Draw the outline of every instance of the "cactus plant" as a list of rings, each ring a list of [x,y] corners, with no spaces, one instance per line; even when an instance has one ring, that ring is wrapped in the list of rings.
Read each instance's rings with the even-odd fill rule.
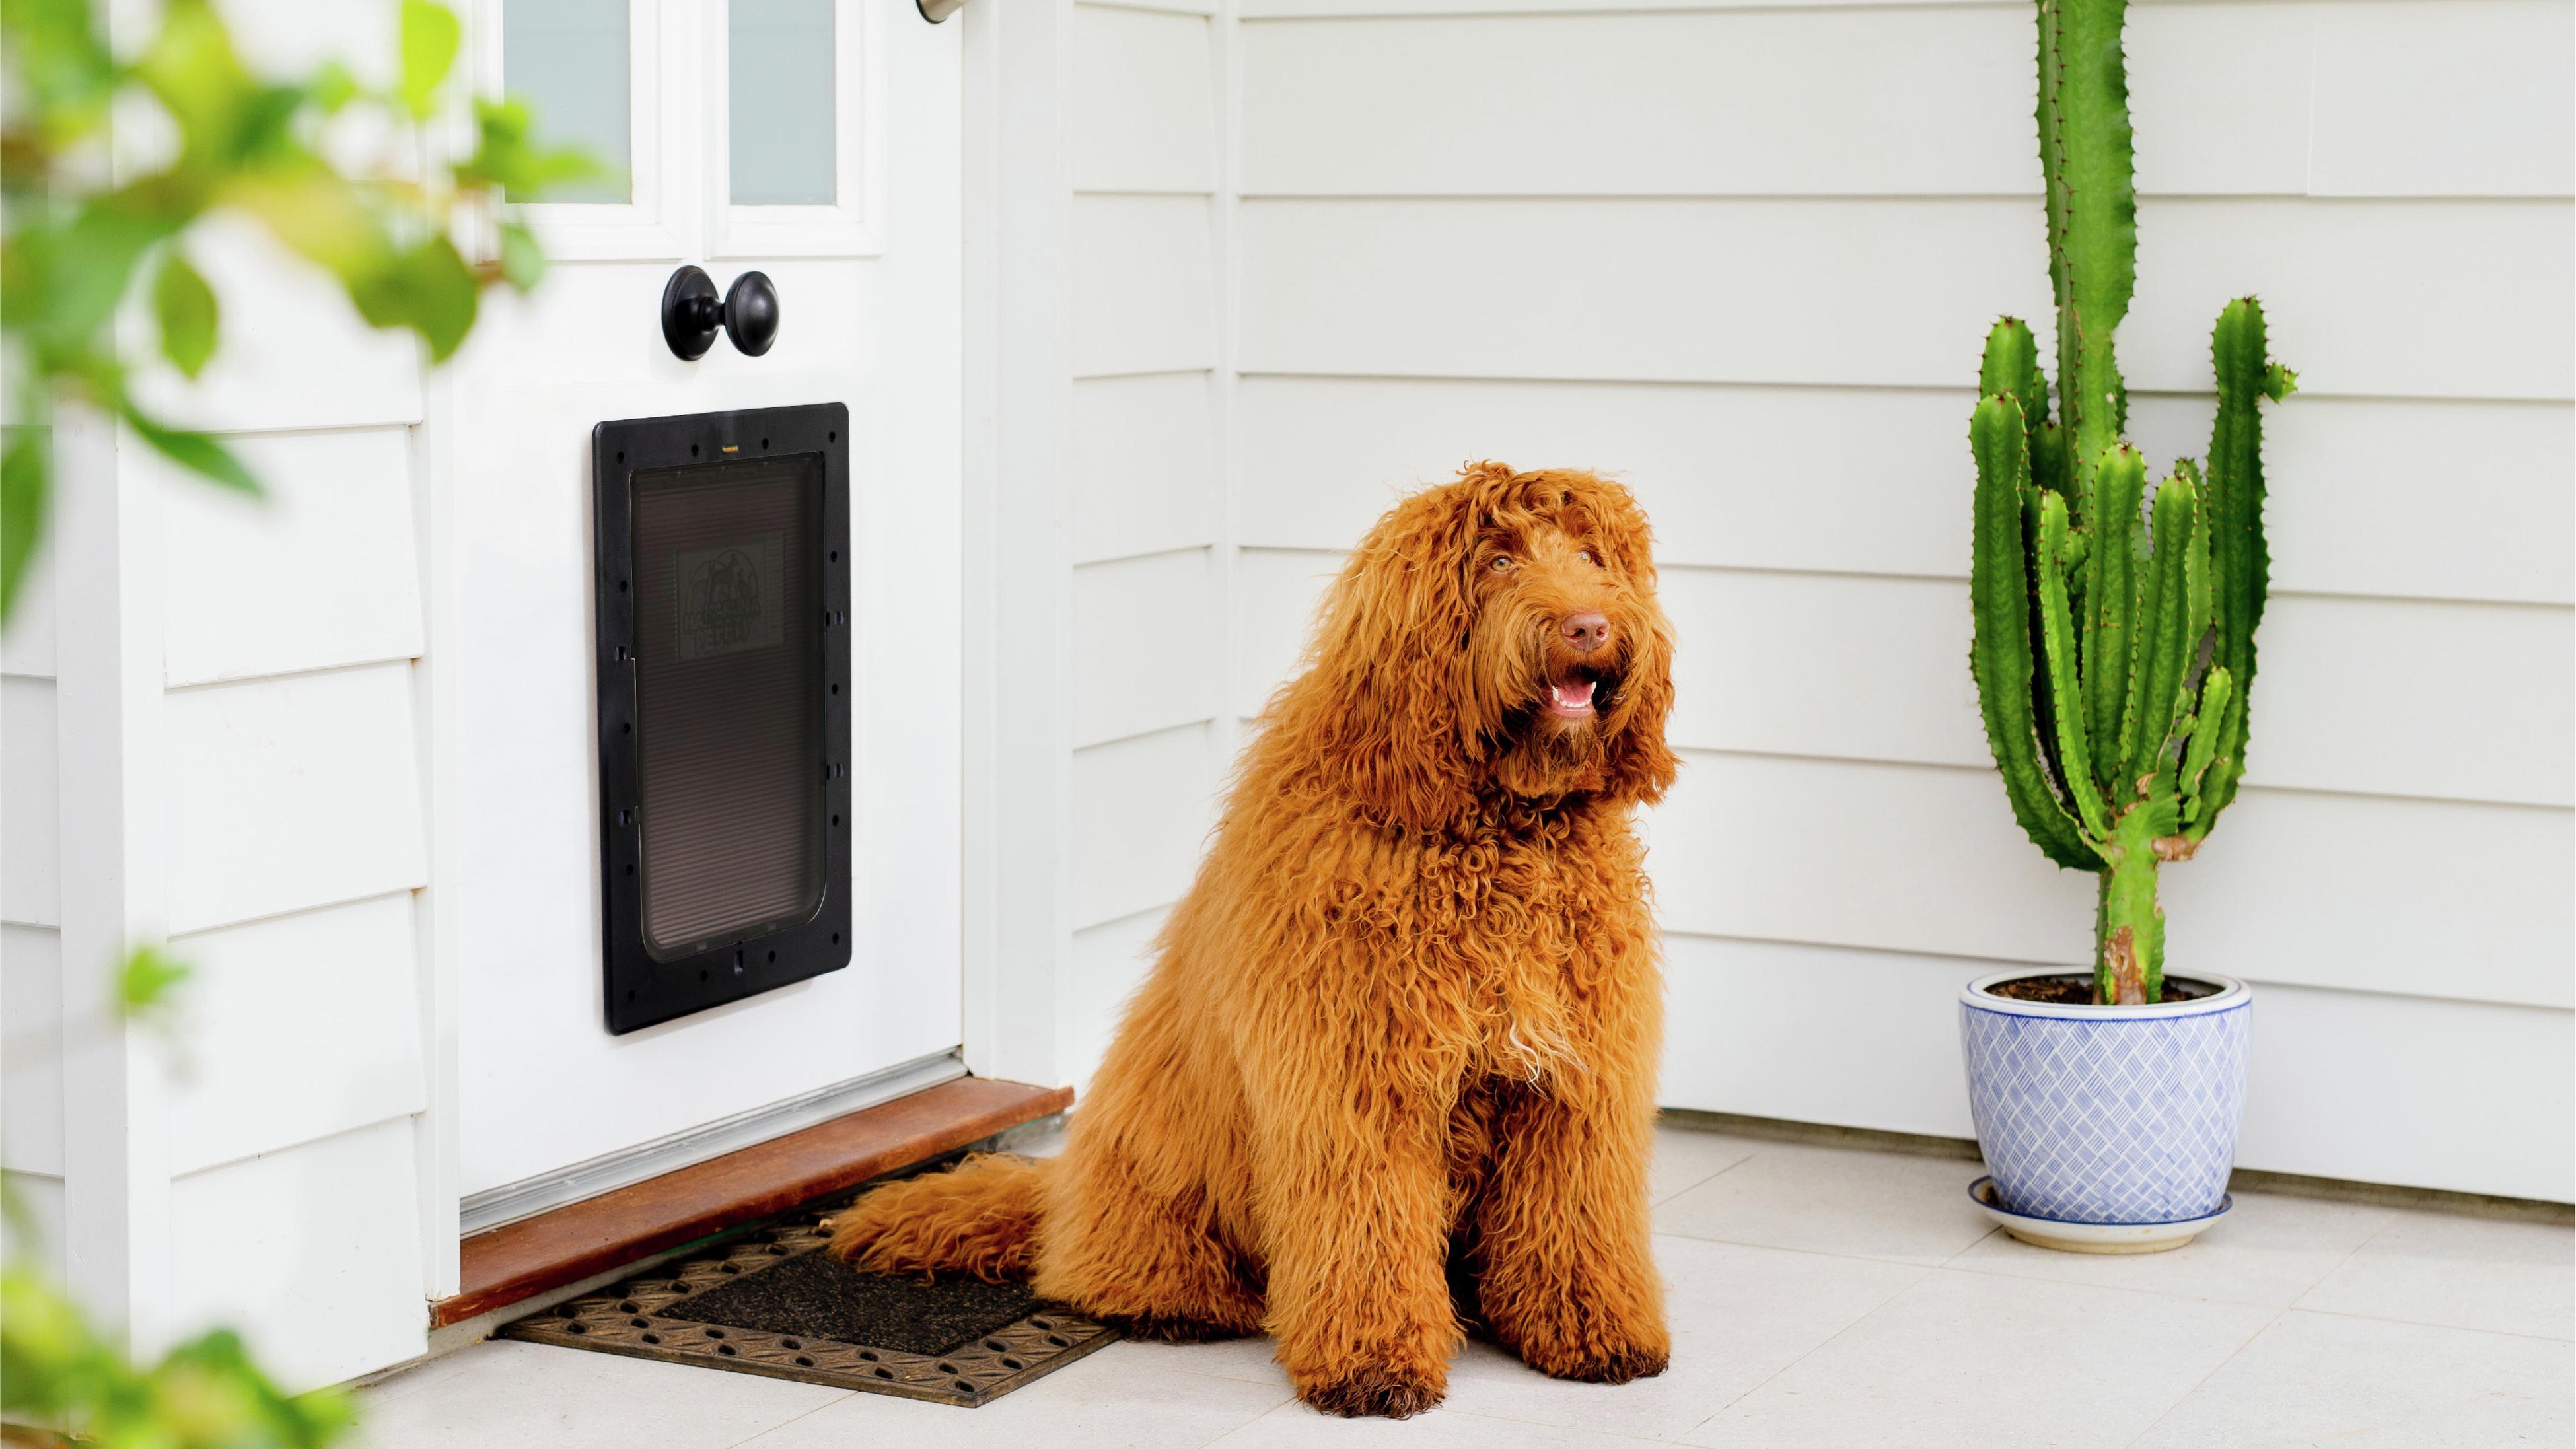
[[[2150,490],[2144,458],[2123,438],[2127,397],[2112,345],[2134,287],[2136,210],[2122,40],[2125,0],[2038,0],[2039,128],[2056,324],[2056,416],[2031,329],[2015,317],[1999,320],[1987,339],[1970,439],[1977,472],[1971,581],[1974,634],[1971,662],[1989,743],[2017,821],[2053,862],[2099,873],[2094,1000],[2128,1005],[2162,1000],[2163,917],[2156,898],[2158,866],[2191,856],[2237,790],[2246,748],[2255,633],[2267,593],[2258,396],[2282,400],[2295,376],[2267,359],[2263,311],[2251,296],[2227,303],[2212,335],[2218,406],[2205,472],[2186,458]]]

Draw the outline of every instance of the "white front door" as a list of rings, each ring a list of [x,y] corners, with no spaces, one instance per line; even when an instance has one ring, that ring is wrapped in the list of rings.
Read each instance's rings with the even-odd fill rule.
[[[485,0],[476,15],[478,86],[528,99],[547,134],[585,143],[615,174],[575,196],[528,208],[554,265],[532,299],[497,302],[454,369],[431,430],[433,643],[431,806],[439,837],[431,911],[455,1031],[454,1186],[470,1208],[497,1190],[948,1051],[959,1043],[960,26],[925,24],[909,0]],[[837,401],[850,412],[854,842],[849,865],[855,948],[847,968],[620,1037],[603,1027],[593,718],[590,436],[600,421]],[[724,338],[693,362],[666,348],[657,312],[666,280],[683,263],[704,267],[720,291],[754,268],[775,282],[782,320],[773,350],[746,357]]]

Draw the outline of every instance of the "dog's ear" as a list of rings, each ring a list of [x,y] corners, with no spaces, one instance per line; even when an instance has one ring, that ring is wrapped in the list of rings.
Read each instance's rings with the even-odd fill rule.
[[[1622,803],[1654,804],[1674,781],[1678,763],[1664,736],[1673,698],[1670,666],[1672,643],[1669,624],[1650,598],[1644,611],[1651,624],[1632,656],[1617,717],[1618,731],[1611,744],[1604,795]]]
[[[1673,699],[1671,668],[1673,641],[1670,624],[1656,600],[1651,527],[1628,489],[1608,480],[1587,476],[1577,493],[1603,544],[1632,582],[1639,625],[1611,725],[1615,730],[1602,793],[1616,802],[1654,804],[1675,778],[1678,760],[1666,742],[1665,730]]]
[[[1372,813],[1391,824],[1432,831],[1473,811],[1475,798],[1470,766],[1481,739],[1462,717],[1468,691],[1463,669],[1475,605],[1469,576],[1478,532],[1474,490],[1462,483],[1425,490],[1401,502],[1363,539],[1328,594],[1307,675],[1296,687],[1299,734],[1341,773]]]

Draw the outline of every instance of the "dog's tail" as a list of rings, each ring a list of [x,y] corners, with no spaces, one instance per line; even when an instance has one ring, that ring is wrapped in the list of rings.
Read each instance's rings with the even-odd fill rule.
[[[980,1155],[968,1158],[951,1171],[918,1176],[871,1191],[831,1221],[830,1254],[873,1272],[967,1272],[992,1282],[1029,1276],[1043,1203],[1046,1163],[1008,1156]]]

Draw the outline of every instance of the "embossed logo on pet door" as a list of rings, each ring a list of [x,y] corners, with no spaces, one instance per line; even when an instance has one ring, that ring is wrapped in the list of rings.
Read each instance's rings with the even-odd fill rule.
[[[599,756],[607,1028],[622,1033],[838,968],[850,960],[847,413],[839,404],[603,423],[594,430]]]

